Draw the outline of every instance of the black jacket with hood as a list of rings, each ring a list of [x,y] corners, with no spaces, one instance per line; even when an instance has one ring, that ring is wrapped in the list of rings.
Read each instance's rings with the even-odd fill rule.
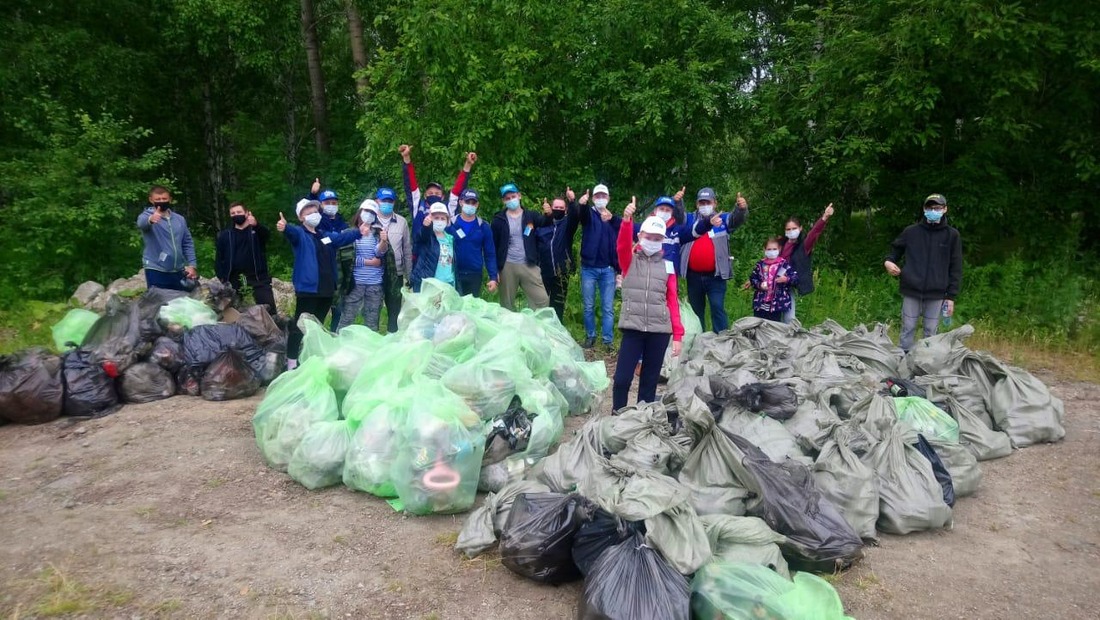
[[[891,250],[886,259],[897,264],[901,269],[899,284],[902,295],[926,300],[937,299],[955,300],[961,286],[963,258],[961,236],[958,230],[949,225],[945,216],[941,222],[933,224],[922,218],[921,222],[908,226],[891,244]]]

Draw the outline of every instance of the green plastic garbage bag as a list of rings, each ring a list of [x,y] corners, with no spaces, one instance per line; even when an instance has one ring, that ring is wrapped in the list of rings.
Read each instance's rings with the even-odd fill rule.
[[[522,407],[535,416],[531,423],[531,431],[526,450],[522,453],[522,457],[531,461],[546,457],[558,442],[564,432],[563,416],[568,412],[565,400],[553,385],[533,380],[524,380],[516,385],[516,394]]]
[[[723,562],[712,562],[697,573],[692,583],[692,611],[695,618],[734,620],[851,620],[844,613],[842,603],[835,589],[823,579],[808,573],[798,572],[792,581],[761,565]]]
[[[686,298],[680,298],[680,307],[681,321],[684,328],[684,335],[682,341],[682,347],[680,355],[676,357],[672,356],[672,342],[666,350],[662,364],[660,376],[671,381],[681,378],[684,374],[681,369],[682,364],[691,354],[691,350],[696,337],[703,331],[700,319],[696,316]]]
[[[349,411],[351,405],[361,400],[377,400],[422,379],[424,369],[432,357],[432,348],[429,342],[406,343],[387,336],[371,354],[362,362],[358,375],[342,401],[345,415],[349,420],[353,418]]]
[[[898,419],[907,423],[918,433],[924,435],[927,439],[932,440],[957,443],[959,439],[959,425],[951,416],[926,399],[918,397],[897,397],[894,401]]]
[[[158,314],[159,318],[169,325],[176,324],[188,329],[201,325],[211,325],[218,322],[217,313],[201,301],[188,297],[179,297],[170,301],[161,307]]]
[[[775,532],[761,518],[724,515],[707,515],[699,517],[707,535],[715,561],[755,564],[767,567],[785,578],[790,578],[788,566],[779,546],[787,542],[787,538]]]
[[[474,357],[448,370],[441,377],[442,385],[462,398],[482,419],[489,420],[505,412],[516,394],[516,380],[529,377],[523,356],[517,348],[508,344],[509,337],[502,335],[492,340]]]
[[[322,359],[328,368],[330,385],[338,392],[347,392],[355,381],[367,360],[379,351],[384,338],[379,334],[362,325],[351,325],[344,328],[337,334],[330,333],[313,315],[305,314],[299,318],[298,325],[303,334],[302,348],[299,357],[299,363],[314,357]]]
[[[610,384],[606,366],[603,361],[581,362],[559,356],[549,374],[549,379],[568,401],[570,415],[581,415],[591,410],[598,409],[603,395]]]
[[[437,319],[450,312],[460,310],[463,306],[463,301],[453,286],[432,278],[423,280],[419,294],[406,288],[402,292],[403,301],[398,319],[399,333],[404,333],[419,316],[426,315],[432,319]]]
[[[342,481],[345,461],[351,439],[350,428],[344,420],[320,421],[310,426],[295,450],[289,464],[287,472],[291,478],[311,490],[337,485]]]
[[[397,493],[391,477],[392,464],[400,448],[400,440],[414,396],[407,388],[394,393],[385,394],[381,399],[367,403],[357,401],[348,418],[348,424],[356,427],[349,446],[343,472],[343,481],[349,488],[386,498],[396,497]]]
[[[339,414],[335,394],[327,381],[328,372],[323,360],[317,358],[308,360],[292,371],[280,375],[269,387],[252,420],[258,446],[265,460],[272,468],[285,472],[295,451],[310,427],[316,422],[338,420]]]
[[[61,352],[70,348],[70,343],[74,346],[80,346],[91,327],[99,319],[99,315],[94,312],[79,308],[68,311],[64,317],[53,326],[51,330],[56,349]]]

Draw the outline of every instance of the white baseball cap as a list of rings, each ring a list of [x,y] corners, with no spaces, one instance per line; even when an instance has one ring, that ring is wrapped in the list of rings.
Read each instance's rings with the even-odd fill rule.
[[[664,221],[659,218],[654,216],[650,216],[641,224],[640,232],[651,234],[660,234],[663,238],[666,234],[666,225]]]
[[[311,203],[315,203],[318,201],[314,201],[307,199],[303,198],[297,202],[296,207],[296,215],[300,216],[301,212],[305,207]],[[318,205],[321,203],[317,203]]]
[[[377,215],[378,211],[379,211],[378,204],[375,200],[367,198],[360,205],[360,210],[365,210],[373,212]]]
[[[592,193],[594,196],[602,193],[609,195],[609,191],[607,186],[603,184],[597,184],[593,189]]]
[[[442,202],[436,202],[432,204],[429,210],[429,215],[438,213],[443,214],[450,215],[447,206]]]

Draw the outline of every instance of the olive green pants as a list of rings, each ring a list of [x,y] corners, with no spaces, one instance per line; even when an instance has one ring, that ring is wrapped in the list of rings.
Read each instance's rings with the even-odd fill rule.
[[[549,306],[549,298],[543,283],[540,270],[536,265],[521,264],[506,262],[500,274],[500,302],[503,307],[511,310],[515,309],[514,304],[517,291],[522,287],[524,293],[527,299],[527,306],[532,309],[540,309]]]

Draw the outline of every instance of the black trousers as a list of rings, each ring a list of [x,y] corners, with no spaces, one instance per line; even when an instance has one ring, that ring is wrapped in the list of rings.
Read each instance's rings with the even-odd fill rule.
[[[629,329],[621,329],[622,335],[618,359],[613,382],[613,411],[617,411],[627,405],[629,390],[634,377],[635,366],[640,358],[642,366],[639,381],[638,402],[654,402],[656,398],[656,389],[664,356],[672,336],[670,333],[661,333],[645,332]]]
[[[393,275],[388,268],[384,273],[383,280],[384,305],[387,311],[387,333],[395,333],[398,329],[398,318],[402,305],[403,298],[401,293],[403,286],[403,277],[399,275]]]
[[[313,314],[323,325],[333,303],[333,297],[308,296],[296,295],[295,317],[289,327],[289,333],[287,347],[287,360],[297,360],[301,349],[303,334],[298,327],[298,321],[302,314]]]
[[[542,278],[550,301],[550,305],[554,310],[560,322],[564,323],[564,311],[568,290],[569,275],[566,270],[562,269],[555,272],[542,270]]]
[[[470,295],[474,297],[480,297],[483,278],[483,272],[457,272],[455,278],[455,287],[460,296]]]
[[[241,281],[242,275],[248,287],[252,289],[254,299],[257,305],[265,305],[273,318],[277,313],[275,300],[271,283],[270,277],[259,278],[256,274],[250,274],[242,272],[232,272],[229,277],[228,284],[234,288],[238,293],[241,289]]]

